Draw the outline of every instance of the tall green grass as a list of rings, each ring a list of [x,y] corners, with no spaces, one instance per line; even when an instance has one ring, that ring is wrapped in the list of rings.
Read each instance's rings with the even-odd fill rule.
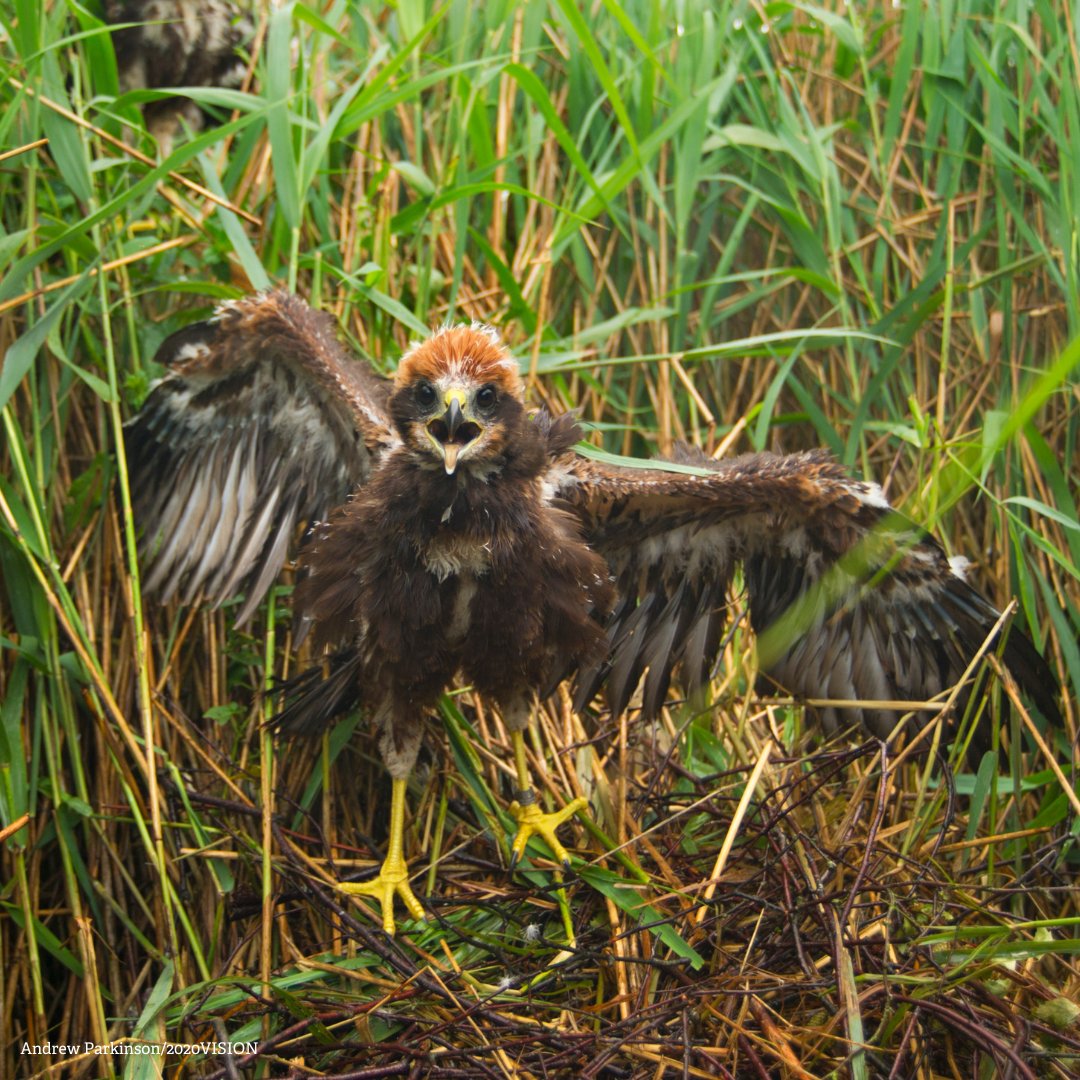
[[[645,456],[687,439],[710,451],[824,445],[976,564],[978,583],[1000,603],[1019,597],[1019,621],[1043,649],[1065,687],[1066,729],[1050,737],[1068,775],[1080,692],[1077,345],[1080,202],[1080,77],[1072,17],[1052,2],[840,5],[555,0],[494,3],[294,4],[261,10],[253,88],[188,90],[219,121],[160,156],[140,123],[146,92],[119,97],[112,48],[92,5],[17,1],[0,11],[0,327],[3,440],[0,473],[0,1013],[9,1073],[30,1076],[48,1061],[19,1055],[22,1042],[273,1036],[316,995],[383,994],[394,964],[356,945],[361,930],[321,905],[269,902],[319,867],[331,880],[380,828],[375,801],[354,790],[380,783],[352,717],[315,746],[273,760],[259,691],[289,669],[287,592],[250,635],[230,630],[228,613],[148,610],[140,596],[119,429],[158,373],[151,357],[165,336],[225,298],[282,283],[335,312],[356,351],[387,371],[408,342],[442,321],[477,317],[498,325],[530,372],[534,400],[582,408],[604,450]],[[631,844],[587,879],[608,906],[587,907],[596,926],[657,924],[627,947],[706,966],[720,963],[690,921],[668,923],[671,884],[636,838],[644,750],[616,724],[596,732],[553,708],[534,746],[555,791],[595,790],[600,849]],[[451,776],[437,754],[411,843],[441,856],[441,874],[464,889],[494,858],[474,837],[504,828],[497,721],[447,703]],[[1045,759],[1031,758],[1032,775],[996,777],[996,762],[956,781],[971,804],[967,840],[1008,833],[978,872],[988,888],[1022,875],[1051,828],[1065,836],[1073,803]],[[658,771],[648,787],[674,796],[756,759],[766,728],[751,723],[747,642],[735,634],[716,686],[723,709],[668,729],[682,772]],[[452,905],[453,883],[440,898],[448,921],[417,936],[428,962],[489,976],[481,947],[537,915],[516,893],[507,910]],[[983,958],[1075,953],[1075,900],[1041,862],[1046,900],[1018,899],[1016,917],[1051,919],[1052,943],[974,914]],[[949,795],[936,781],[896,816],[904,852],[928,851]],[[874,1031],[858,1022],[856,973],[840,968],[848,1038],[898,1046],[909,1014]],[[874,1075],[875,1059],[828,1044],[806,1068]],[[688,858],[720,847],[712,818],[690,816],[679,850]],[[564,900],[539,871],[529,877],[554,937]],[[597,1004],[636,990],[604,963]],[[358,1037],[391,1041],[400,1029],[376,1012]],[[113,1064],[81,1063],[82,1075],[153,1069],[150,1060]],[[1075,993],[1075,977],[1044,963],[1045,987]],[[800,730],[797,710],[770,714],[788,736]],[[570,975],[548,1004],[581,1000]],[[973,864],[961,846],[947,872],[962,877]],[[947,974],[971,959],[938,958]],[[721,1024],[704,1042],[735,1039]]]

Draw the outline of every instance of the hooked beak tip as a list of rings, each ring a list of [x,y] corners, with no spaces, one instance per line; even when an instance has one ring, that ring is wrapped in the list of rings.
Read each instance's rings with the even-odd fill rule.
[[[449,439],[453,441],[458,430],[464,421],[464,416],[460,405],[457,399],[453,397],[450,401],[444,417]]]

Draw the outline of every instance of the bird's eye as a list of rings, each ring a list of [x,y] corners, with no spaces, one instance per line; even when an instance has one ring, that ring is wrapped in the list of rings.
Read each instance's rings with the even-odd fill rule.
[[[497,394],[495,388],[490,385],[486,385],[479,390],[476,395],[476,404],[479,409],[484,410],[489,410],[495,405],[497,398]]]
[[[437,399],[437,393],[435,387],[429,382],[423,381],[417,384],[414,392],[417,403],[424,408],[429,408],[434,405]]]

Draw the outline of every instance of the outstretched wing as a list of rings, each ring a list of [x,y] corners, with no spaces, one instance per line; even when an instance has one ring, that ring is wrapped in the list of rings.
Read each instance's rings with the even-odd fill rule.
[[[962,570],[927,534],[893,513],[878,485],[856,481],[822,451],[781,456],[757,453],[718,464],[703,456],[691,462],[697,471],[675,472],[616,467],[579,457],[564,459],[552,475],[554,497],[579,515],[589,544],[606,556],[617,584],[618,600],[608,622],[609,652],[605,662],[579,672],[578,705],[591,699],[603,683],[613,710],[622,711],[643,677],[643,713],[654,714],[663,702],[674,669],[680,668],[681,682],[691,694],[710,676],[728,619],[729,589],[736,566],[741,563],[762,674],[796,696],[847,701],[925,701],[955,684],[995,626],[1000,613],[962,578]],[[1013,628],[1003,651],[1006,662],[1048,718],[1057,715],[1052,676],[1029,639]],[[900,714],[892,710],[856,706],[823,710],[828,728],[859,722],[874,735],[887,736]]]
[[[373,462],[394,440],[385,413],[388,384],[363,363],[350,357],[337,340],[334,320],[285,292],[270,292],[222,305],[210,320],[190,326],[167,338],[156,356],[170,371],[154,386],[140,412],[124,428],[134,513],[141,531],[140,552],[144,588],[164,601],[178,594],[187,603],[198,597],[215,604],[246,591],[236,623],[247,621],[281,569],[299,522],[319,519],[368,478]]]

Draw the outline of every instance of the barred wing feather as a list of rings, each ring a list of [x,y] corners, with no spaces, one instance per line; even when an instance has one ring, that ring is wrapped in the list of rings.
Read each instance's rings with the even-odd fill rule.
[[[214,317],[170,336],[157,356],[169,369],[125,430],[134,511],[141,530],[140,553],[146,589],[164,601],[178,595],[185,603],[200,598],[216,605],[242,592],[247,593],[236,623],[248,620],[283,566],[300,524],[323,516],[369,476],[373,463],[393,440],[385,417],[386,384],[366,365],[349,357],[336,339],[333,321],[291,295],[274,291],[220,307]]]
[[[580,457],[565,460],[553,474],[553,499],[577,513],[589,543],[607,557],[620,596],[607,624],[609,651],[606,660],[578,672],[577,704],[582,706],[604,685],[613,712],[624,710],[640,685],[643,715],[656,714],[677,671],[682,687],[692,695],[711,674],[730,615],[731,581],[741,564],[752,626],[758,638],[762,682],[802,697],[848,701],[925,701],[953,687],[993,630],[1000,613],[963,578],[963,560],[949,560],[931,536],[894,513],[878,486],[853,479],[822,450],[788,455],[754,454],[719,463],[684,453],[699,469],[692,473],[615,466]],[[1022,631],[1010,628],[1003,659],[1049,720],[1058,715],[1052,674]],[[856,705],[825,708],[822,718],[829,729],[856,723],[882,738],[893,729],[899,714],[891,709]]]

